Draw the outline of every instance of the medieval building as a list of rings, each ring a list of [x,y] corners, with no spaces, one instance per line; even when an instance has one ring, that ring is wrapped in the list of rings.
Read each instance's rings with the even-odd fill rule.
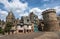
[[[11,26],[10,33],[12,34],[16,32],[16,27],[17,23],[16,25],[17,22],[13,13],[12,12],[11,10],[9,13],[8,11],[8,14],[6,18],[6,23],[11,22],[12,24],[12,28]]]
[[[31,32],[32,25],[30,21],[30,18],[27,16],[22,16],[21,19],[20,24],[17,24],[17,30],[18,34],[19,32],[23,33],[26,33],[30,31]]]
[[[5,22],[2,20],[0,20],[0,28],[4,29],[5,25]]]
[[[60,20],[60,16],[57,17],[56,15],[56,11],[53,9],[50,9],[46,10],[42,12],[43,18],[42,20],[38,18],[39,17],[32,12],[28,15],[30,16],[22,16],[20,20],[19,18],[16,19],[13,13],[11,12],[13,11],[8,12],[8,14],[6,18],[6,22],[0,20],[0,29],[2,26],[3,31],[4,29],[5,28],[7,23],[10,22],[12,23],[12,26],[10,30],[10,34],[14,34],[27,33],[32,32],[45,31],[59,31]],[[6,32],[6,34],[7,34],[7,33]]]
[[[36,15],[32,12],[29,14],[31,22],[32,23],[34,24],[34,32],[37,32],[38,30],[39,20],[37,15]]]
[[[59,23],[57,19],[56,12],[54,9],[49,9],[47,10],[42,12],[44,23],[44,30],[47,31],[59,31]]]
[[[44,23],[43,19],[40,19],[39,21],[38,30],[40,31],[44,31]]]
[[[9,22],[10,22],[14,25],[11,27],[11,29],[10,33],[12,34],[15,33],[13,34],[18,33],[24,33],[33,32],[34,30],[34,25],[35,23],[38,27],[37,23],[38,25],[38,16],[34,15],[36,14],[30,14],[34,16],[22,16],[20,20],[18,19],[20,18],[15,19],[15,17],[13,13],[12,12],[11,10],[8,14],[8,16],[6,18],[6,23]],[[30,18],[33,17],[33,19]],[[38,31],[38,28],[37,29]]]
[[[13,13],[12,12],[11,10],[8,14],[8,16],[6,18],[6,22],[14,22],[15,21],[15,17]]]
[[[39,24],[39,20],[37,15],[36,15],[32,12],[29,14],[30,18],[30,19],[32,23],[36,23],[38,25]]]

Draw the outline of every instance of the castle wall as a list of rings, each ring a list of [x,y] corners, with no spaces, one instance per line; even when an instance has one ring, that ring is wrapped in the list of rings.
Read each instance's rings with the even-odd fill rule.
[[[42,13],[44,21],[44,26],[45,24],[44,29],[44,30],[49,31],[58,31],[59,29],[59,23],[56,16],[56,11],[54,9],[50,9],[48,10],[47,10]]]

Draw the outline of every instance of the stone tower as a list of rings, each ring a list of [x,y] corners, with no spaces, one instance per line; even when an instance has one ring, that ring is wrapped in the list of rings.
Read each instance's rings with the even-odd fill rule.
[[[38,28],[39,22],[38,16],[36,15],[32,12],[29,14],[31,22],[32,23],[34,24],[33,29],[34,27],[34,32],[38,32]]]
[[[12,24],[12,26],[10,30],[10,34],[15,34],[16,32],[16,27],[17,23],[14,15],[12,11],[10,11],[7,16],[6,19],[6,23],[9,22],[13,23]]]
[[[34,13],[32,12],[29,14],[31,22],[34,23]]]
[[[58,22],[55,9],[49,9],[47,10],[42,12],[43,17],[44,21],[44,26],[45,24],[44,29],[44,30],[49,31],[58,31],[59,29],[59,22]]]
[[[32,23],[36,23],[38,25],[39,24],[39,20],[37,15],[36,15],[32,12],[29,14],[30,18],[30,19]]]
[[[14,22],[15,18],[13,13],[12,12],[11,10],[8,14],[8,16],[6,18],[6,22]]]

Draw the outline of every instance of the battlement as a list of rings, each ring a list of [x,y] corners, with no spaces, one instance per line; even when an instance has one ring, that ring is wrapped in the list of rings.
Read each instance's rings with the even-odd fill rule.
[[[48,13],[52,12],[56,13],[56,10],[54,9],[49,9],[44,11],[43,10],[42,15]]]

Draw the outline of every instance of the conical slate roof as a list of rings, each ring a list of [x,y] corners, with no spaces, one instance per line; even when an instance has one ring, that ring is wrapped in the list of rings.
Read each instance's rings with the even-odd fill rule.
[[[8,14],[7,18],[15,18],[15,17],[12,11],[11,10]]]

